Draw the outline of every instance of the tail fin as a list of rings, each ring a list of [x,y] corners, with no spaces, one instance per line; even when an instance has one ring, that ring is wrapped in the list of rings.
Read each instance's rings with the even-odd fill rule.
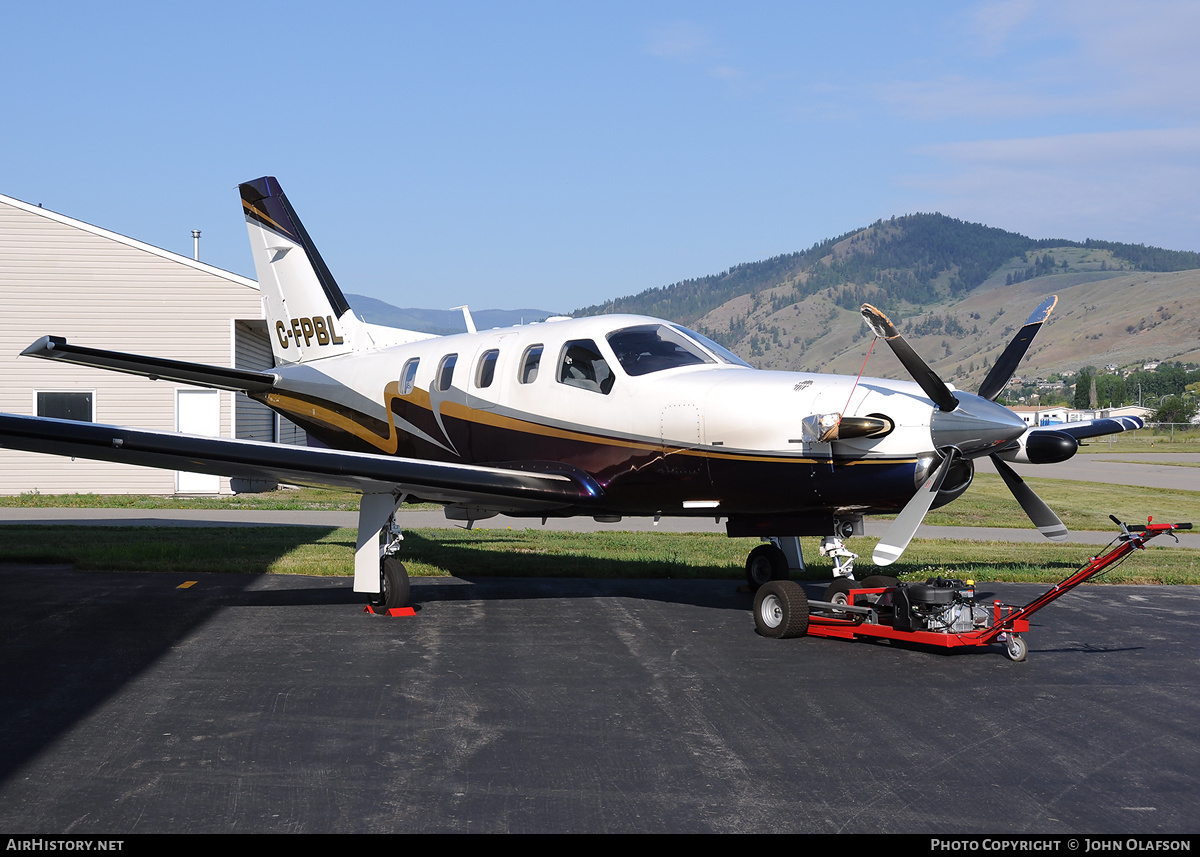
[[[263,177],[239,186],[261,292],[263,296],[273,351],[277,363],[298,363],[346,353],[370,345],[370,338],[362,323],[354,315],[347,301],[274,177]]]

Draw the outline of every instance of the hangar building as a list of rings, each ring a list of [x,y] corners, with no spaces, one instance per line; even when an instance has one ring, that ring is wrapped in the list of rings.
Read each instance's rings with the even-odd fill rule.
[[[270,441],[305,442],[296,428],[244,394],[213,390],[20,356],[20,352],[45,334],[63,336],[72,344],[262,371],[273,365],[256,281],[0,194],[0,294],[5,310],[0,327],[0,412],[49,416],[159,430]],[[0,494],[41,493],[179,494],[229,493],[229,479],[0,449]]]

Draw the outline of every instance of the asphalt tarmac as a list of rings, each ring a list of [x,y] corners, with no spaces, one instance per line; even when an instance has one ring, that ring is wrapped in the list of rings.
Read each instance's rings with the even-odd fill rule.
[[[85,573],[65,567],[0,566],[3,656],[0,660],[0,830],[14,834],[123,834],[151,832],[812,832],[1179,834],[1200,831],[1200,695],[1197,691],[1199,587],[1084,586],[1052,604],[1033,619],[1026,663],[1010,663],[997,648],[949,653],[902,645],[817,639],[767,640],[754,631],[750,596],[730,581],[415,580],[415,616],[394,619],[367,615],[345,579],[270,576]],[[228,513],[3,509],[0,521],[227,524]],[[239,523],[355,526],[354,513],[238,513]],[[979,597],[1024,604],[1045,587],[997,583]],[[1164,475],[1194,481],[1195,468],[1140,464],[1142,478],[1162,486]],[[446,526],[441,512],[407,513],[405,526]],[[698,522],[663,520],[659,527],[695,529]],[[476,526],[529,525],[496,517]],[[629,519],[616,527],[651,527],[653,522]]]
[[[194,575],[188,588],[180,575],[95,573],[11,566],[0,568],[5,640],[0,669],[0,829],[12,834],[125,834],[155,832],[665,832],[1188,833],[1200,828],[1200,694],[1196,693],[1198,587],[1088,587],[1070,594],[1033,618],[1028,661],[1013,664],[995,648],[947,653],[905,646],[819,639],[769,640],[754,633],[749,596],[727,581],[417,580],[414,617],[367,616],[345,581],[287,576]],[[997,585],[981,595],[1024,604],[1040,586]]]

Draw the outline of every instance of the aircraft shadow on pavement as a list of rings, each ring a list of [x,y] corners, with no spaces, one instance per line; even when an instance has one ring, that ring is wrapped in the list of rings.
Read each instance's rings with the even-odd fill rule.
[[[0,726],[6,739],[0,743],[0,783],[15,773],[25,763],[190,636],[224,607],[242,604],[352,603],[361,601],[348,584],[303,591],[254,591],[271,562],[263,559],[247,560],[240,574],[210,575],[213,585],[204,587],[204,597],[189,597],[179,585],[202,572],[90,572],[54,560],[54,539],[80,538],[79,527],[69,528],[40,528],[32,551],[24,551],[24,564],[0,565],[0,603],[4,603],[3,656],[0,660]],[[204,568],[206,552],[222,553],[228,561],[237,562],[237,538],[207,530],[202,545],[193,539],[170,547],[188,552]],[[278,558],[315,539],[313,527],[278,528],[279,538],[265,552]],[[116,541],[139,539],[130,528],[95,529]],[[153,551],[152,543],[138,548]],[[39,564],[38,550],[46,554]]]

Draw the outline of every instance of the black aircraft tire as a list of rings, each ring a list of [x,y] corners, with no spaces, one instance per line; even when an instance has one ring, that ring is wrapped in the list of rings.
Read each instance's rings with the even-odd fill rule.
[[[859,584],[861,588],[889,588],[898,586],[899,582],[897,578],[879,575],[873,575],[868,577]],[[869,605],[877,605],[882,599],[887,606],[891,604],[890,597],[886,592],[883,595],[875,594],[864,596]]]
[[[784,639],[803,636],[806,632],[809,622],[809,610],[807,596],[800,585],[791,580],[773,580],[760,587],[755,597],[754,614],[756,628],[761,635],[777,639]]]
[[[850,604],[848,592],[852,589],[861,588],[863,584],[847,578],[840,578],[833,581],[827,588],[824,595],[824,601],[840,605]],[[841,617],[846,617],[846,611],[834,610],[834,615]]]
[[[861,588],[872,588],[893,587],[898,586],[899,582],[897,578],[879,575],[873,575],[868,577],[859,584]]]
[[[763,585],[770,581],[787,579],[789,574],[787,559],[782,550],[773,544],[762,544],[750,552],[746,564],[746,580],[751,591],[756,591]]]
[[[405,607],[409,606],[410,592],[410,581],[404,566],[397,557],[388,556],[381,561],[381,590],[379,594],[371,596],[371,606],[383,609],[389,609]]]

